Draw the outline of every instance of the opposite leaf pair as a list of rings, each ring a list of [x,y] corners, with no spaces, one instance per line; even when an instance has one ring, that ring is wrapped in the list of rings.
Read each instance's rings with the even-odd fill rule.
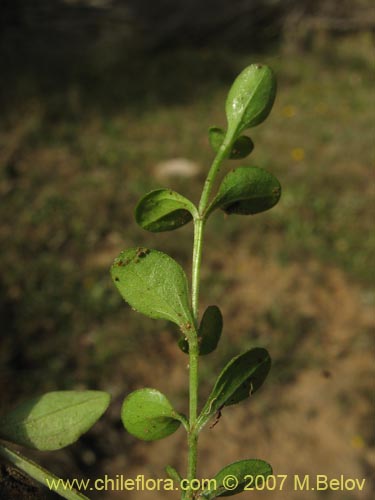
[[[281,194],[281,187],[279,181],[271,174],[265,170],[258,167],[241,166],[231,171],[223,179],[216,196],[208,207],[204,215],[206,219],[218,207],[228,214],[238,214],[247,215],[259,213],[271,208],[279,201]],[[146,230],[154,232],[171,231],[180,227],[199,217],[197,209],[191,201],[173,190],[161,188],[150,192],[141,199],[136,208],[135,215],[137,223]]]
[[[262,348],[254,348],[234,358],[227,364],[218,378],[197,420],[197,431],[201,430],[208,421],[225,406],[236,404],[249,397],[257,391],[267,377],[271,364],[271,360],[267,351]],[[138,438],[147,441],[151,441],[161,439],[175,432],[182,423],[186,429],[188,425],[186,417],[175,410],[165,395],[155,389],[149,388],[145,388],[134,391],[124,399],[121,416],[123,423],[128,432]]]

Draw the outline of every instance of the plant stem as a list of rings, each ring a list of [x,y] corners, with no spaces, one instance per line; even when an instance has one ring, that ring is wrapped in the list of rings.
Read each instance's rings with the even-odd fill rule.
[[[199,301],[200,273],[203,243],[203,234],[206,220],[204,213],[207,207],[213,184],[222,162],[230,149],[232,141],[225,139],[216,156],[212,164],[205,182],[201,197],[198,216],[194,218],[194,240],[192,270],[192,307],[195,324],[195,328],[193,333],[189,338],[189,419],[188,442],[188,471],[187,478],[190,482],[197,477],[197,448],[199,431],[197,427],[198,394],[199,372],[198,374],[199,362],[198,327],[199,313]],[[182,498],[188,500],[192,500],[195,492],[190,488],[186,493],[182,491]]]
[[[195,334],[194,339],[190,339],[189,346],[189,415],[188,449],[188,472],[187,477],[190,482],[197,477],[197,453],[198,433],[196,428],[198,399],[198,368],[199,350],[197,334]],[[190,489],[187,493],[187,499],[192,499],[194,491]]]
[[[90,500],[86,496],[73,489],[69,489],[68,485],[64,481],[31,460],[12,450],[0,443],[0,455],[11,462],[18,468],[43,485],[48,487],[55,493],[68,500]]]
[[[199,213],[201,217],[203,216],[208,204],[209,200],[210,194],[212,190],[215,179],[220,169],[221,164],[224,159],[228,155],[232,145],[233,139],[232,137],[225,137],[224,141],[220,147],[214,160],[212,164],[206,179],[202,193],[199,205]]]
[[[198,367],[199,363],[198,326],[200,269],[202,250],[204,222],[201,217],[197,217],[194,221],[194,242],[192,272],[192,306],[195,325],[193,334],[189,338],[189,420],[188,443],[188,468],[187,479],[191,481],[196,478],[197,472],[197,452],[198,434],[196,427],[198,404],[198,388],[199,378]],[[189,489],[185,495],[183,491],[182,498],[193,499],[194,490]]]
[[[192,276],[192,308],[195,321],[198,328],[199,302],[200,276],[201,261],[202,257],[203,235],[204,228],[205,224],[205,220],[201,217],[197,217],[194,222],[194,244],[193,253]]]
[[[231,137],[226,137],[215,157],[208,174],[204,185],[199,205],[198,215],[194,220],[194,242],[193,251],[192,274],[192,306],[194,318],[198,327],[199,301],[200,273],[203,243],[203,234],[206,220],[205,213],[204,213],[208,205],[209,199],[215,179],[219,171],[222,162],[227,155],[231,148],[233,140]]]

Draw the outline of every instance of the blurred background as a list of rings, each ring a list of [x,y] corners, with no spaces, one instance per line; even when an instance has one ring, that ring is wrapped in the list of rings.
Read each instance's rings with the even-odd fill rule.
[[[276,474],[326,474],[330,477],[366,478],[365,491],[303,492],[303,499],[369,499],[375,458],[374,413],[370,400],[374,387],[374,350],[370,336],[374,326],[373,222],[374,96],[373,8],[369,0],[153,0],[2,0],[0,23],[0,188],[1,198],[0,325],[0,381],[2,413],[27,397],[53,390],[97,388],[112,393],[112,405],[102,420],[74,446],[56,453],[26,453],[63,477],[94,478],[121,474],[132,479],[139,473],[151,478],[165,477],[164,466],[169,463],[185,473],[185,433],[181,430],[162,442],[141,443],[123,431],[119,416],[122,399],[132,390],[149,385],[165,392],[179,411],[187,411],[187,357],[176,347],[177,332],[167,322],[151,320],[129,310],[108,278],[110,265],[121,249],[142,245],[168,252],[191,273],[192,226],[186,226],[177,233],[150,234],[137,227],[132,212],[137,201],[147,190],[168,186],[197,201],[212,157],[206,134],[209,126],[225,126],[224,101],[234,77],[252,61],[272,65],[280,85],[276,102],[268,121],[250,131],[256,148],[247,160],[227,162],[228,167],[250,163],[267,169],[278,177],[283,187],[282,201],[271,211],[252,217],[214,215],[207,226],[202,275],[202,307],[217,303],[224,315],[224,335],[217,351],[201,361],[201,401],[209,392],[222,366],[234,355],[253,346],[267,347],[273,359],[273,369],[263,388],[248,403],[225,409],[219,424],[201,434],[200,477],[209,478],[230,461],[252,457],[269,460]],[[164,492],[111,492],[89,493],[90,498],[175,498]],[[302,499],[289,485],[281,492],[262,492],[263,499]],[[12,497],[4,477],[0,484],[3,498]]]

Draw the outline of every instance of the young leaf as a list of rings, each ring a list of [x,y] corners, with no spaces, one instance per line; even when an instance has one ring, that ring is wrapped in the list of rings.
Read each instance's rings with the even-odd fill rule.
[[[234,214],[247,215],[259,213],[267,210],[271,208],[279,201],[281,194],[281,187],[278,179],[265,170],[257,167],[249,167],[243,166],[235,169],[228,173],[223,179],[216,196],[209,207],[207,212],[210,213],[218,207],[228,214]]]
[[[111,276],[122,297],[136,310],[150,317],[160,319],[167,319],[177,324],[188,335],[194,324],[189,304],[187,278],[181,266],[169,256],[161,252],[144,248],[132,249],[122,251],[115,260],[111,268]]]
[[[226,102],[226,110],[228,125],[227,137],[231,137],[236,138],[245,129],[256,126],[266,119],[273,106],[276,93],[276,79],[274,73],[268,66],[259,64],[252,64],[243,70],[238,76],[234,82],[228,94]]]
[[[7,440],[20,445],[39,450],[56,450],[69,445],[79,439],[82,434],[89,430],[105,411],[109,404],[110,398],[109,394],[99,391],[58,391],[50,392],[22,403],[12,411],[0,418],[0,438]]]
[[[198,419],[198,428],[203,427],[208,420],[225,406],[235,404],[247,398],[258,390],[266,378],[271,366],[271,359],[267,351],[262,348],[254,348],[232,359],[225,367],[219,376],[209,397]]]
[[[225,467],[216,474],[214,478],[216,485],[215,489],[202,491],[201,496],[207,500],[211,500],[218,497],[235,495],[242,492],[247,486],[256,488],[256,481],[259,481],[261,476],[265,479],[268,476],[272,474],[272,467],[265,461],[257,459],[247,459],[245,460],[237,461]]]
[[[254,148],[254,144],[250,138],[246,136],[240,136],[234,143],[228,158],[233,159],[242,159],[246,157],[251,153]],[[224,140],[225,136],[225,132],[223,129],[216,127],[211,127],[209,130],[209,138],[210,144],[214,152],[218,152]]]
[[[146,194],[138,203],[135,212],[135,217],[138,224],[144,229],[154,232],[170,231],[178,228],[190,222],[197,212],[195,206],[187,199],[178,193],[168,189],[158,189]]]
[[[166,397],[157,390],[149,388],[144,388],[130,393],[125,399],[122,406],[121,417],[124,426],[129,433],[138,438],[147,441],[151,441],[161,439],[175,432],[183,420],[183,417],[176,412]]]
[[[222,316],[219,308],[213,305],[208,307],[204,313],[198,331],[199,353],[201,355],[207,355],[215,350],[221,337],[223,322]],[[189,345],[187,339],[181,337],[178,342],[180,349],[187,354],[189,353]]]

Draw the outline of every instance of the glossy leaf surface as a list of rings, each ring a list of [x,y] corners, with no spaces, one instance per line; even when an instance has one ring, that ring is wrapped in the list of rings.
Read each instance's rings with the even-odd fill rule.
[[[267,376],[271,365],[271,359],[267,351],[262,348],[254,348],[232,359],[225,367],[219,376],[198,420],[198,427],[202,427],[208,420],[225,406],[227,406],[238,403],[256,392],[263,383]]]
[[[109,394],[99,391],[54,391],[23,402],[12,411],[0,418],[0,437],[11,442],[30,448],[41,450],[56,450],[68,446],[77,440],[84,433],[90,429],[106,410],[110,401]]]
[[[130,393],[123,402],[121,413],[122,422],[128,432],[138,438],[147,441],[151,441],[161,439],[175,432],[180,425],[181,421],[181,417],[174,409],[166,397],[160,392],[154,389],[149,388],[145,388]]]
[[[209,500],[219,497],[226,496],[232,496],[242,492],[245,489],[253,487],[256,492],[255,480],[260,481],[261,475],[264,479],[268,476],[272,474],[272,467],[265,461],[257,459],[248,459],[235,462],[225,467],[215,475],[216,488],[212,490],[206,490],[201,493],[202,498]]]
[[[164,253],[144,248],[133,248],[122,252],[115,260],[111,268],[111,276],[122,297],[136,310],[150,317],[169,320],[177,324],[185,333],[190,331],[194,322],[190,311],[187,278],[181,266],[173,259]]]
[[[190,201],[176,192],[169,189],[158,189],[146,194],[139,202],[135,211],[135,217],[138,224],[143,228],[149,231],[155,232],[170,231],[178,228],[190,222],[197,210]]]
[[[241,136],[235,140],[230,153],[229,156],[230,159],[242,159],[246,157],[251,153],[254,148],[254,144],[250,138],[246,136]],[[224,130],[220,128],[216,127],[211,127],[209,130],[209,136],[210,144],[213,150],[217,153],[224,140],[226,134]]]
[[[235,80],[228,94],[226,102],[226,110],[228,125],[228,136],[236,138],[245,129],[256,126],[265,120],[272,108],[276,93],[276,79],[274,73],[268,66],[259,64],[252,64],[243,70]]]
[[[265,170],[257,167],[251,167],[243,166],[235,169],[228,173],[223,179],[216,196],[212,202],[208,210],[209,213],[215,209],[220,208],[228,214],[251,215],[265,211],[276,205],[281,196],[281,186],[277,178]]]

